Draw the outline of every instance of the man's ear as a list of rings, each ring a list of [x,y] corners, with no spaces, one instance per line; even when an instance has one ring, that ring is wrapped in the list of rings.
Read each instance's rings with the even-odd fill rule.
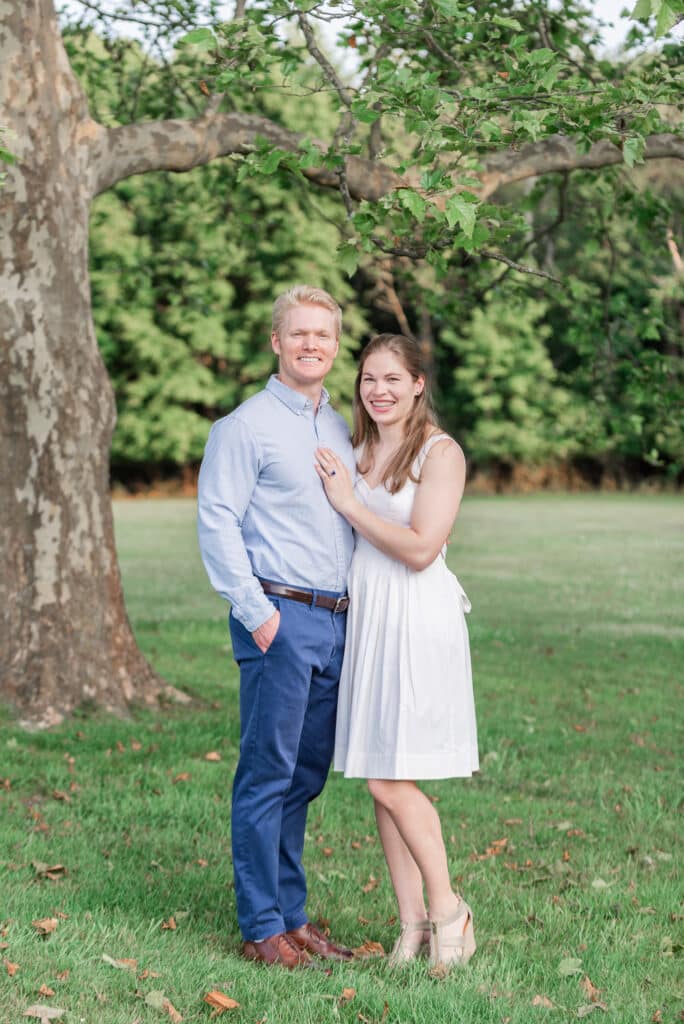
[[[278,355],[280,355],[280,344],[278,336],[275,332],[271,332],[271,345],[274,352]]]

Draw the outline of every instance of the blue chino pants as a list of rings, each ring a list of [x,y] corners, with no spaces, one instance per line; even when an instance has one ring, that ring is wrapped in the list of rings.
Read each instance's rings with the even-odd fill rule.
[[[301,864],[308,805],[322,790],[332,759],[339,678],[343,656],[346,615],[269,595],[269,599],[282,616],[277,634],[265,655],[260,651],[248,630],[231,615],[230,626],[234,655],[240,669],[240,754],[232,793],[232,849],[238,921],[244,940],[258,941],[306,923],[306,878]],[[327,590],[318,592],[337,597]]]

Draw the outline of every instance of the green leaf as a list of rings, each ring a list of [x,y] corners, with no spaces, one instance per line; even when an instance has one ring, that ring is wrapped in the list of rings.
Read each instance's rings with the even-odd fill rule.
[[[643,138],[639,136],[631,136],[625,139],[622,147],[624,160],[626,165],[631,168],[637,163],[642,163],[645,143]]]
[[[667,2],[663,2],[658,13],[655,35],[658,38],[667,33],[678,21],[678,13]]]
[[[554,59],[555,55],[552,50],[545,48],[541,48],[534,50],[528,54],[528,62],[533,65],[541,65],[549,63],[550,61]]]
[[[426,209],[426,203],[422,196],[413,190],[409,189],[401,189],[399,192],[399,198],[402,205],[411,212],[414,217],[420,222],[424,220]]]
[[[182,37],[178,41],[178,45],[194,45],[205,49],[212,48],[216,43],[215,37],[209,28],[199,28],[193,30]]]
[[[459,4],[453,0],[437,0],[437,5],[439,9],[445,16],[450,17],[457,16],[459,13]]]
[[[486,120],[480,124],[479,129],[482,136],[487,142],[497,141],[501,139],[502,134],[500,126],[494,120]]]
[[[638,20],[645,20],[649,18],[651,13],[651,0],[638,0],[634,8],[631,13],[630,18]]]
[[[363,123],[372,124],[380,118],[381,112],[370,107],[366,101],[361,99],[352,101],[351,110],[355,118]]]
[[[551,91],[560,72],[561,68],[559,64],[554,64],[546,71],[540,80],[540,84],[545,91]]]
[[[347,276],[351,277],[357,269],[359,257],[359,253],[353,245],[347,243],[338,248],[337,255],[337,261],[340,267]]]
[[[430,190],[436,187],[442,180],[444,176],[444,172],[440,167],[427,170],[422,174],[420,183],[423,189]]]
[[[0,161],[1,161],[7,164],[16,164],[16,157],[12,153],[1,147],[0,148]]]
[[[460,225],[463,232],[468,238],[472,238],[477,216],[477,205],[466,201],[462,195],[457,195],[450,198],[445,205],[445,215],[450,228],[453,228],[456,224]]]
[[[522,26],[519,21],[514,18],[497,15],[492,18],[493,23],[499,26],[512,29],[518,31],[522,31]]]
[[[264,174],[271,174],[275,172],[279,166],[284,155],[282,151],[278,150],[274,150],[267,154],[258,164],[258,169]]]

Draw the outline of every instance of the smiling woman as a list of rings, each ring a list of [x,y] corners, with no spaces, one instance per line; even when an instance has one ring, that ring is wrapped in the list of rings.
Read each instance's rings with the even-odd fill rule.
[[[372,339],[362,353],[356,387],[354,443],[360,475],[354,483],[343,462],[331,449],[318,449],[318,473],[332,506],[355,528],[356,546],[349,575],[349,616],[337,717],[334,767],[350,778],[365,778],[374,801],[376,821],[397,898],[401,928],[389,962],[396,967],[413,960],[429,945],[432,970],[443,976],[453,965],[464,966],[476,950],[470,906],[452,890],[439,816],[415,780],[468,777],[479,768],[468,637],[464,614],[471,608],[457,578],[445,566],[445,543],[458,512],[465,481],[465,460],[458,443],[438,429],[430,406],[423,355],[416,344],[402,335],[381,334]]]

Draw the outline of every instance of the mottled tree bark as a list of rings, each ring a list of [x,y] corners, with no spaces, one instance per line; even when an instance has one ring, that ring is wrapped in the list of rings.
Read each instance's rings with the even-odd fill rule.
[[[26,724],[55,724],[85,701],[119,711],[134,701],[153,703],[162,685],[137,649],[125,611],[115,551],[108,483],[108,452],[115,419],[114,399],[96,343],[91,314],[88,275],[88,221],[93,196],[129,175],[160,169],[184,171],[222,156],[249,152],[260,136],[283,149],[296,150],[301,137],[255,115],[219,114],[213,101],[202,118],[136,124],[108,129],[93,121],[62,45],[52,0],[0,0],[0,124],[11,130],[2,142],[18,156],[0,192],[0,699],[15,705]],[[554,171],[603,166],[622,161],[621,150],[605,141],[581,155],[570,139],[554,137],[529,146],[494,154],[482,163],[480,196],[485,198],[505,183]],[[392,189],[417,182],[377,162],[353,157],[346,161],[345,186],[352,197],[376,200]],[[646,158],[684,157],[683,141],[671,134],[647,139]],[[337,173],[322,167],[303,172],[319,186],[339,188]]]
[[[0,194],[0,695],[18,708],[24,722],[44,726],[56,723],[84,701],[121,710],[132,700],[152,699],[159,685],[137,647],[125,611],[115,550],[108,476],[108,453],[115,417],[113,394],[96,343],[91,314],[88,275],[88,218],[92,188],[91,141],[98,128],[89,119],[85,98],[69,66],[50,4],[36,0],[0,0],[0,120],[12,131],[3,141],[18,157]]]

